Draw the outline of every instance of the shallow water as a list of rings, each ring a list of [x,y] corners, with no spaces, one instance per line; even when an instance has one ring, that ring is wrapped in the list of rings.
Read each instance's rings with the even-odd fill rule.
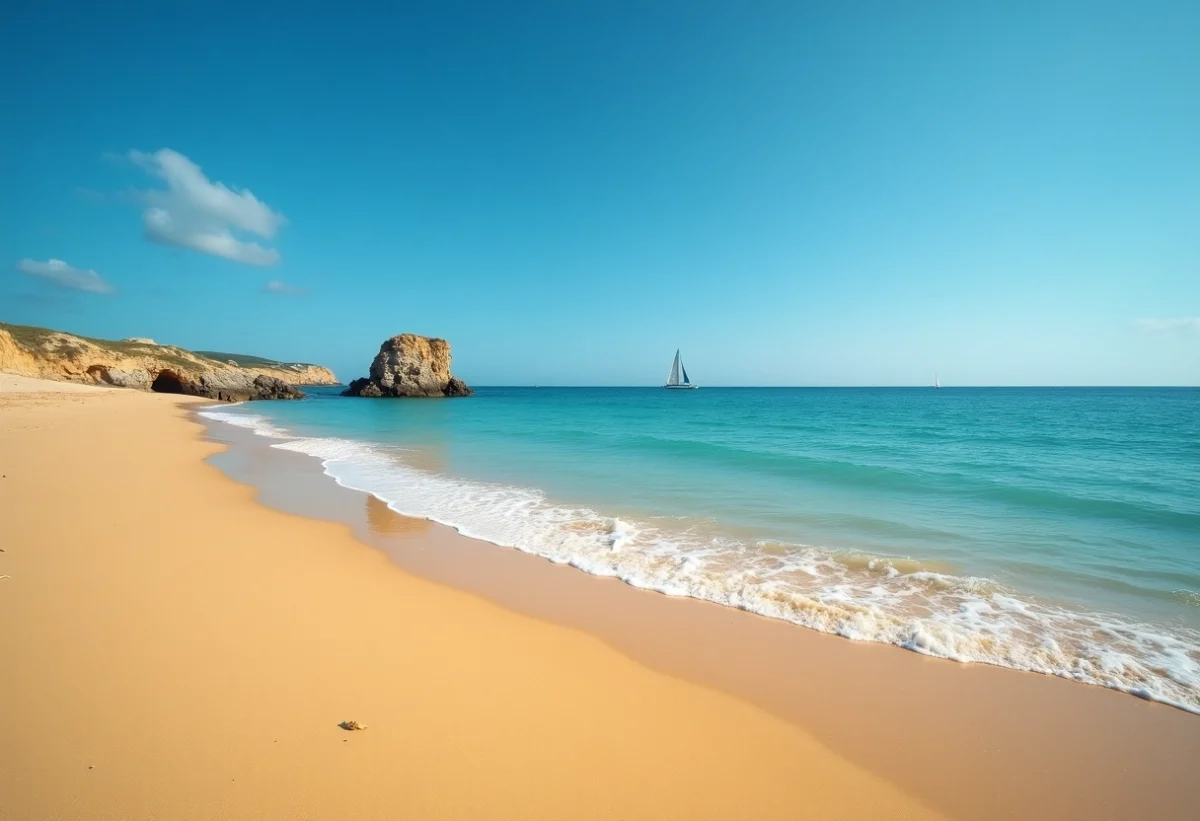
[[[275,446],[311,454],[341,483],[376,494],[398,512],[454,525],[464,533],[667,593],[702,598],[852,638],[887,642],[933,655],[1051,673],[1120,689],[1200,712],[1200,390],[1182,389],[712,389],[684,393],[647,389],[482,388],[471,400],[387,402],[344,399],[319,388],[304,402],[243,405],[205,413],[280,438]]]

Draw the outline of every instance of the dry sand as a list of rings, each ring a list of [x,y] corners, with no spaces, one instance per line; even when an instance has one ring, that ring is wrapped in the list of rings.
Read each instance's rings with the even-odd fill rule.
[[[96,386],[65,382],[51,381],[14,374],[0,372],[0,394],[14,394],[47,393],[53,396],[69,393],[93,393],[109,389]]]
[[[665,596],[463,536],[439,524],[399,516],[373,496],[335,485],[312,457],[269,447],[270,440],[233,426],[214,422],[209,434],[234,446],[214,459],[224,472],[259,489],[259,499],[271,507],[353,525],[358,536],[416,575],[484,596],[506,608],[591,633],[652,668],[731,693],[797,725],[838,754],[914,794],[950,817],[986,820],[1016,818],[1081,819],[1193,819],[1200,804],[1200,780],[1194,777],[1200,754],[1200,717],[1105,688],[980,664],[958,664],[871,642],[855,642],[695,599]]]
[[[930,818],[938,815],[897,786],[834,753],[800,727],[730,695],[651,670],[584,632],[515,613],[481,598],[410,575],[352,537],[350,527],[283,514],[255,503],[254,490],[225,478],[203,459],[215,450],[188,416],[189,399],[5,378],[0,384],[0,578],[0,819],[36,819],[713,818]],[[366,731],[347,732],[336,725],[346,719],[367,724]]]
[[[371,497],[334,486],[307,456],[266,448],[249,433],[220,426],[237,447],[219,457],[223,468],[260,489],[229,480],[202,459],[218,451],[189,419],[199,401],[0,375],[0,577],[0,726],[0,819],[371,818],[1192,818],[1199,803],[1200,717],[1099,688],[979,665],[957,665],[878,645],[850,642],[708,603],[660,596],[459,536],[447,528],[398,516]],[[268,505],[337,521],[314,521],[262,506]],[[344,719],[368,725],[361,733],[337,728]]]

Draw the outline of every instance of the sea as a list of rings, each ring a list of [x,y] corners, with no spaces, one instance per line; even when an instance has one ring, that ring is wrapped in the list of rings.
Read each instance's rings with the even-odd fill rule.
[[[276,448],[308,454],[339,484],[373,494],[399,514],[441,522],[465,534],[667,595],[693,597],[855,640],[885,643],[928,655],[1060,676],[1200,712],[1200,389],[1042,388],[705,388],[689,391],[637,388],[483,387],[471,398],[390,401],[342,398],[335,389],[317,388],[304,401],[242,404],[203,411],[208,418],[253,429]]]

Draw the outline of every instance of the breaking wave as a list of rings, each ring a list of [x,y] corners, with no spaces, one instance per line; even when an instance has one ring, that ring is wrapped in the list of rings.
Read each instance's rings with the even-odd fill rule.
[[[201,415],[283,440],[272,446],[319,458],[326,473],[343,486],[373,494],[398,513],[446,524],[471,537],[514,548],[597,575],[616,577],[636,587],[718,603],[852,639],[888,643],[932,656],[1050,674],[1126,692],[1200,714],[1200,632],[1187,627],[1143,623],[1115,614],[1074,609],[1009,589],[989,579],[956,574],[951,568],[906,558],[865,555],[823,546],[741,539],[698,524],[667,517],[631,521],[606,515],[589,507],[560,503],[536,488],[464,480],[411,465],[399,449],[335,437],[294,438],[259,415],[204,410]],[[1194,591],[1177,592],[1184,601],[1197,604]]]

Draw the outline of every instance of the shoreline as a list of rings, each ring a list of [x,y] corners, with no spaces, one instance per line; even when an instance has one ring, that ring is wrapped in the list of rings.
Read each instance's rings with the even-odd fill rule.
[[[395,568],[383,554],[354,539],[349,526],[286,514],[256,502],[257,490],[231,480],[205,460],[221,450],[189,416],[202,400],[99,388],[67,393],[53,383],[15,388],[0,381],[0,517],[6,533],[0,569],[0,696],[7,708],[0,739],[0,819],[424,818],[941,818],[945,815],[832,751],[801,729],[728,694],[649,669],[584,632],[533,618]],[[351,719],[368,727],[349,733],[337,725]]]
[[[924,402],[892,408],[880,397],[809,402],[792,396],[768,414],[762,396],[747,403],[756,421],[740,426],[722,420],[728,401],[696,408],[695,431],[675,437],[668,429],[678,410],[661,402],[662,393],[598,391],[576,399],[548,395],[537,401],[507,389],[480,390],[482,403],[384,408],[337,400],[203,413],[280,439],[275,446],[326,459],[325,472],[346,486],[376,494],[398,513],[449,525],[460,533],[669,595],[686,595],[846,637],[895,645],[931,656],[1042,673],[1104,686],[1200,714],[1200,616],[1192,600],[1200,569],[1189,542],[1191,476],[1184,457],[1153,459],[1153,448],[1127,449],[1128,470],[1159,481],[1140,490],[1122,489],[1121,473],[1099,470],[1068,430],[1058,430],[1060,457],[1048,458],[1042,478],[1007,469],[1035,443],[1014,427],[979,453],[979,464],[954,473],[954,459],[970,459],[970,430],[952,432],[963,406],[933,412],[948,444],[932,451],[919,443]],[[808,410],[815,416],[844,405],[855,411],[846,431],[822,421],[810,436],[787,424],[773,440],[774,419]],[[1082,401],[1076,397],[1017,404],[1035,417]],[[1102,402],[1119,416],[1142,402],[1123,397]],[[839,437],[861,425],[862,442],[844,451]],[[1175,431],[1183,403],[1169,402],[1161,409]],[[1004,402],[979,411],[994,421],[1008,418]],[[1052,475],[1057,490],[1040,487]]]
[[[195,420],[205,400],[48,383],[0,376],[0,517],[8,534],[0,566],[0,695],[11,712],[0,732],[0,819],[83,818],[563,818],[1056,818],[1191,817],[1200,797],[1190,766],[1200,755],[1200,720],[1180,710],[1042,675],[944,661],[877,644],[858,643],[697,600],[669,598],[398,515],[373,497],[335,485],[312,457],[277,449],[248,431]],[[368,725],[366,732],[347,733],[336,726],[347,719]]]
[[[270,447],[270,440],[228,423],[204,419],[210,435],[231,447],[215,460],[227,474],[256,488],[262,504],[351,525],[357,537],[380,550],[407,572],[482,596],[513,611],[585,631],[652,669],[710,686],[750,702],[809,732],[831,749],[955,817],[996,818],[1025,814],[1035,805],[1049,817],[1185,817],[1200,800],[1200,787],[1189,786],[1185,762],[1200,757],[1200,720],[1191,713],[1114,690],[1042,674],[929,657],[888,645],[853,641],[697,599],[671,597],[463,535],[444,525],[400,516],[370,494],[339,485],[325,474],[318,458]]]

